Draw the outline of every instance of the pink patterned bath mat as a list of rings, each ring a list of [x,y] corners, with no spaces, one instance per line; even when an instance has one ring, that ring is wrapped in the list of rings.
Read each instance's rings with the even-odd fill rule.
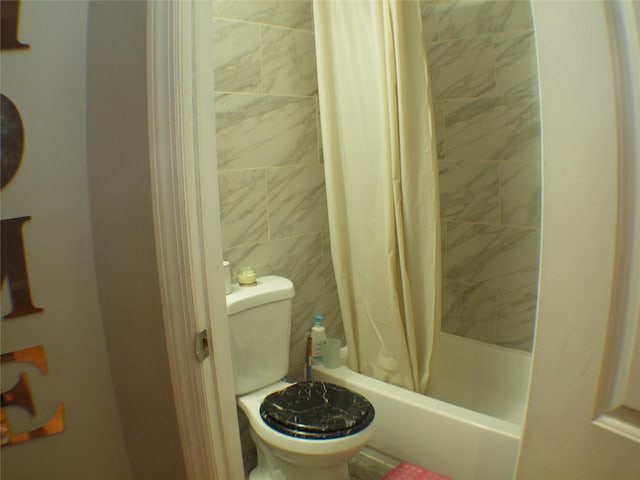
[[[409,463],[401,463],[389,473],[384,476],[381,480],[453,480],[450,478],[431,471]]]

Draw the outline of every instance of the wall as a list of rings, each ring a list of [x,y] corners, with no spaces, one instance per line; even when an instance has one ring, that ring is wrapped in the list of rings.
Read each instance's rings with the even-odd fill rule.
[[[6,408],[11,427],[19,432],[42,424],[59,402],[65,405],[65,432],[2,449],[2,473],[11,479],[64,478],[121,479],[186,478],[181,448],[176,440],[178,433],[166,349],[157,274],[148,159],[146,88],[146,5],[141,2],[107,2],[26,2],[22,7],[20,38],[31,45],[30,50],[2,51],[2,92],[13,99],[22,113],[26,134],[25,156],[15,179],[2,190],[2,219],[30,214],[32,218],[24,227],[26,251],[34,302],[45,309],[43,313],[2,321],[2,353],[42,342],[50,368],[46,376],[24,363],[3,365],[3,392],[12,387],[19,371],[27,371],[38,414],[32,420],[15,406]],[[3,314],[12,306],[4,282],[2,290]]]
[[[426,45],[434,104],[440,168],[440,193],[443,241],[443,331],[486,342],[531,351],[535,317],[540,229],[540,151],[537,76],[533,28],[529,2],[459,1],[423,1],[424,41]]]
[[[182,450],[178,441],[179,435],[168,360],[158,275],[150,184],[147,106],[147,7],[145,3],[125,1],[91,2],[89,11],[87,85],[87,143],[89,187],[96,276],[100,306],[115,395],[133,475],[138,480],[163,478],[186,479]]]
[[[234,282],[240,267],[247,265],[255,268],[258,276],[273,274],[285,276],[293,281],[296,292],[293,304],[289,379],[302,378],[305,349],[305,333],[310,331],[314,314],[324,314],[329,336],[343,337],[342,324],[329,248],[327,210],[318,115],[315,46],[313,30],[312,4],[311,0],[238,2],[213,0],[213,12],[217,152],[224,258],[231,262]],[[255,466],[255,449],[249,437],[246,418],[239,412],[245,470]]]
[[[325,314],[329,335],[341,336],[341,320],[329,248],[326,200],[318,118],[316,68],[311,0],[242,2],[215,0],[213,21],[218,163],[224,258],[231,262],[234,281],[239,267],[246,265],[253,266],[259,275],[276,274],[291,278],[296,288],[293,310],[290,377],[301,377],[304,360],[304,334],[311,329],[313,314]]]
[[[47,421],[58,404],[65,407],[65,430],[61,433],[2,448],[2,477],[9,479],[131,479],[132,475],[113,392],[96,283],[89,203],[86,142],[87,2],[22,2],[18,37],[29,49],[3,50],[1,55],[2,93],[12,100],[21,113],[25,132],[25,148],[21,166],[13,180],[2,189],[2,219],[28,216],[32,218],[23,226],[25,253],[34,304],[45,311],[16,318],[0,320],[2,331],[2,352],[6,353],[34,345],[43,344],[49,371],[44,375],[34,366],[20,361],[2,365],[3,393],[14,386],[21,371],[27,373],[36,410],[34,418],[18,407],[7,407],[6,412],[12,430],[20,432],[37,428]],[[2,314],[6,314],[11,308],[6,279],[2,287]]]
[[[540,228],[540,190],[539,127],[534,38],[529,2],[437,1],[421,0],[439,148],[443,254],[443,331],[522,350],[531,350],[535,316]],[[302,362],[303,336],[314,313],[325,313],[333,335],[341,336],[340,318],[328,244],[321,144],[318,130],[311,2],[214,2],[214,9],[218,151],[225,257],[233,263],[235,273],[242,264],[256,265],[259,274],[277,273],[292,277],[297,289],[292,338],[292,370]]]
[[[531,350],[535,313],[538,268],[540,199],[539,126],[535,52],[529,2],[439,1],[421,0],[440,154],[440,190],[443,237],[443,331],[523,350]],[[297,377],[303,357],[303,336],[314,313],[325,313],[332,335],[343,336],[328,242],[322,159],[317,108],[311,1],[301,1],[243,2],[214,1],[214,50],[218,153],[221,212],[225,258],[232,262],[234,275],[242,264],[254,265],[260,274],[276,273],[291,277],[296,286],[292,339],[291,374]]]

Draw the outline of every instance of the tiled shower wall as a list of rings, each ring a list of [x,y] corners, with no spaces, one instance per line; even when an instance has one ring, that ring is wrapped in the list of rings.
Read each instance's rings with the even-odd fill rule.
[[[538,263],[540,200],[539,128],[535,54],[529,2],[517,1],[421,1],[438,135],[443,241],[443,330],[482,341],[528,350],[532,345]],[[329,250],[326,204],[317,105],[316,69],[311,1],[214,1],[214,45],[217,139],[222,228],[225,259],[232,262],[234,277],[241,265],[254,265],[259,275],[278,274],[292,278],[296,288],[293,313],[290,377],[300,376],[305,337],[315,313],[325,314],[330,336],[342,336],[341,320]]]
[[[285,276],[293,281],[296,293],[293,304],[289,378],[301,378],[305,347],[304,335],[311,327],[314,313],[325,315],[329,336],[342,336],[342,325],[329,249],[327,212],[318,115],[315,49],[311,0],[285,1],[225,1],[213,0],[213,47],[216,105],[216,135],[224,258],[231,262],[234,282],[240,266],[253,266],[259,276],[273,274]],[[239,414],[244,465],[247,473],[256,463],[256,450],[250,438],[246,416]]]
[[[528,1],[476,1],[423,1],[424,41],[427,48],[438,139],[443,249],[443,330],[470,338],[524,350],[531,350],[535,317],[540,231],[540,151],[537,74],[532,20]]]
[[[324,314],[329,336],[342,336],[342,325],[329,249],[327,214],[317,106],[317,87],[312,5],[310,0],[284,1],[213,1],[214,51],[215,74],[217,146],[224,257],[231,262],[234,281],[240,266],[253,266],[259,276],[273,274],[285,276],[294,282],[296,292],[293,307],[290,378],[301,377],[304,360],[304,334],[311,329],[313,314]]]

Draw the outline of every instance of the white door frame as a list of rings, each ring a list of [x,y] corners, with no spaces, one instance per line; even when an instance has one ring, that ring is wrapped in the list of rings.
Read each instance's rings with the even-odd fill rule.
[[[616,87],[617,154],[618,158],[616,255],[611,295],[611,307],[603,367],[594,424],[634,441],[640,444],[640,199],[637,193],[640,183],[640,139],[637,132],[640,127],[640,35],[640,3],[622,2],[608,2],[604,5],[609,27],[613,65]]]
[[[239,480],[244,478],[237,420],[224,288],[216,159],[212,40],[212,2],[186,1],[175,2],[148,2],[148,85],[151,185],[164,324],[181,442],[188,478],[194,480]],[[194,334],[208,328],[210,356],[200,364],[194,353]]]
[[[640,409],[636,406],[640,384],[637,360],[640,356],[640,339],[636,340],[640,308],[639,280],[640,228],[640,202],[637,191],[640,180],[640,144],[636,135],[640,126],[640,76],[638,23],[640,12],[637,4],[623,0],[591,2],[551,2],[533,1],[540,83],[543,163],[543,231],[539,293],[531,387],[517,474],[519,480],[550,478],[637,478],[640,471]]]

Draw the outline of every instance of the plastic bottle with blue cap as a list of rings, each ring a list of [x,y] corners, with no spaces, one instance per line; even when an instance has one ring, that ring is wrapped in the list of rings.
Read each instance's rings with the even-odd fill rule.
[[[327,339],[325,328],[322,324],[324,319],[322,315],[316,315],[314,319],[314,324],[311,330],[312,356],[312,361],[313,365],[318,365],[323,364],[324,355],[324,351]]]

